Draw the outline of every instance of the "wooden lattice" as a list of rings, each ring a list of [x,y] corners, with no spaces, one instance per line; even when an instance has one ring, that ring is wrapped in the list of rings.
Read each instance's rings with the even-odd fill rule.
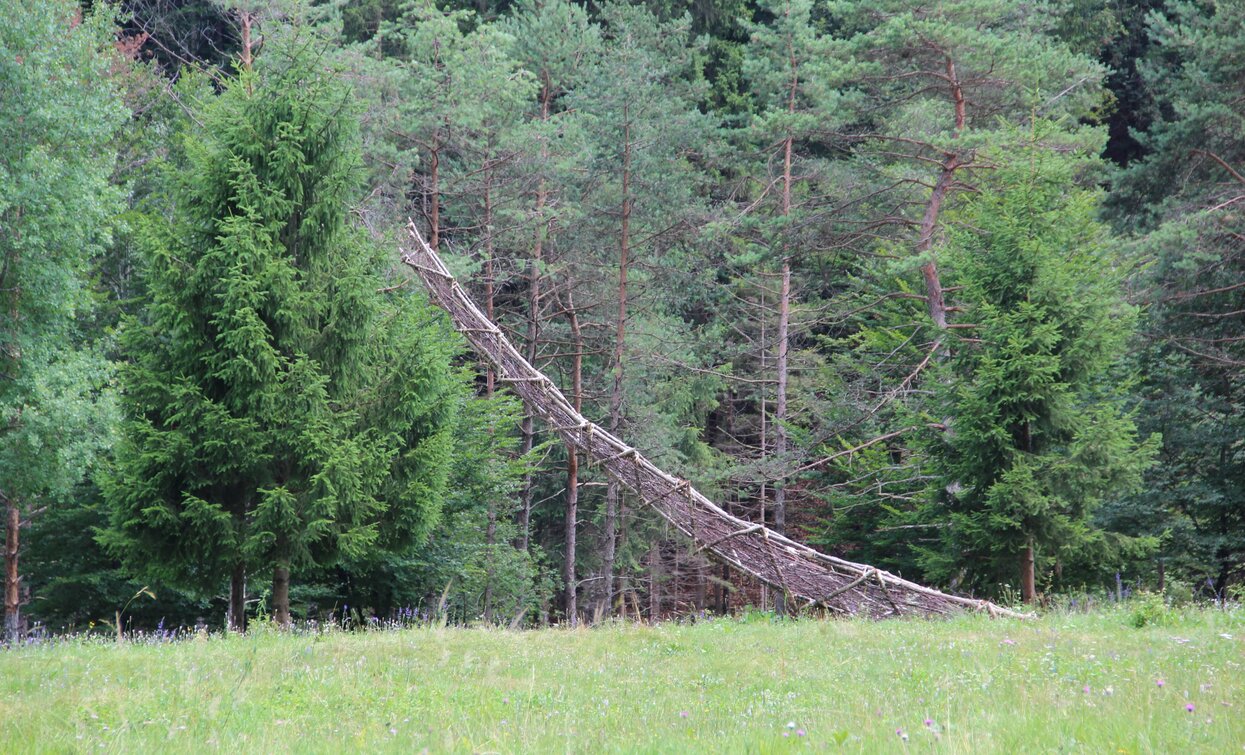
[[[553,382],[522,357],[499,328],[483,314],[411,223],[408,228],[413,247],[402,250],[402,261],[413,269],[426,286],[434,302],[448,312],[454,324],[480,355],[493,364],[499,381],[507,383],[536,416],[595,465],[601,467],[696,544],[697,549],[807,604],[838,614],[880,618],[900,616],[933,616],[980,610],[995,616],[1023,617],[986,601],[951,595],[916,584],[879,569],[823,554],[763,526],[735,517],[699,493],[688,480],[679,479],[660,470],[634,448],[578,413]]]

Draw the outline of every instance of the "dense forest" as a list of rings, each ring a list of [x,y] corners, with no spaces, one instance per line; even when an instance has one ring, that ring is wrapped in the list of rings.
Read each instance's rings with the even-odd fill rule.
[[[1156,590],[1178,599],[1239,597],[1245,574],[1245,12],[1243,0],[608,0],[325,0],[321,2],[226,0],[5,0],[0,37],[0,499],[6,510],[5,634],[114,625],[244,627],[250,621],[486,621],[511,626],[793,607],[778,593],[716,564],[535,419],[462,340],[398,258],[411,221],[508,337],[582,412],[738,515],[829,552],[953,592],[1019,603]]]

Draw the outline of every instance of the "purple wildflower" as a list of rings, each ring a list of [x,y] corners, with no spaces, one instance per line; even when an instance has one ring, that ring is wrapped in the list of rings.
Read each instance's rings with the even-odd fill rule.
[[[1157,687],[1161,688],[1165,686],[1165,681],[1161,678],[1156,681],[1156,683]]]
[[[803,737],[807,735],[806,734],[805,730],[801,729],[797,729],[795,734],[799,737]]]
[[[927,727],[932,727],[933,723],[934,723],[932,719],[928,718],[927,717],[924,721],[924,725]]]
[[[679,716],[684,719],[688,718],[690,712],[686,711],[680,711]]]
[[[1086,694],[1090,694],[1091,692],[1091,688],[1088,684],[1083,687],[1083,693]]]
[[[1192,713],[1195,711],[1195,705],[1191,702],[1186,704],[1185,708],[1187,712]]]

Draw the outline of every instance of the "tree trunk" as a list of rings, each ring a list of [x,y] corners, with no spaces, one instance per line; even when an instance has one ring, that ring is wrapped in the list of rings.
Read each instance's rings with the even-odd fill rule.
[[[495,300],[494,277],[494,258],[495,249],[492,231],[492,203],[491,196],[492,174],[490,170],[486,178],[483,197],[484,215],[485,247],[483,265],[485,296],[485,312],[490,322],[495,322],[494,309]],[[487,623],[492,621],[493,582],[495,578],[495,553],[497,514],[495,501],[491,497],[487,503],[486,546],[486,569],[484,590],[482,599],[484,619]],[[486,361],[486,380],[485,395],[491,399],[495,391],[495,372],[493,366]]]
[[[577,544],[578,457],[576,448],[568,442],[567,449],[565,520],[565,546],[564,579],[566,592],[564,609],[567,622],[572,627],[577,626],[577,576],[576,572]],[[574,353],[572,359],[572,402],[576,411],[582,411],[582,386],[583,338],[573,300],[573,293],[568,286],[567,303],[567,313],[572,337]]]
[[[613,381],[609,402],[609,431],[618,434],[622,423],[625,337],[626,333],[631,201],[630,193],[632,148],[627,106],[624,104],[624,117],[621,189],[622,195],[619,246],[618,308],[613,359]],[[607,485],[605,508],[603,555],[602,562],[604,613],[606,617],[610,615],[614,585],[614,574],[618,536],[618,517],[621,489],[617,481],[611,477]]]
[[[429,227],[429,245],[435,251],[439,251],[440,232],[439,201],[439,173],[440,161],[439,148],[434,148],[429,150],[430,169],[429,184],[427,195]]]
[[[538,182],[535,210],[537,224],[532,254],[528,266],[529,289],[525,357],[529,363],[535,364],[539,334],[541,265],[543,260],[543,242],[547,227],[544,215],[548,197],[547,185],[543,174]],[[519,517],[519,533],[516,546],[524,552],[528,551],[530,536],[530,521],[533,496],[533,476],[529,472],[524,478]],[[534,445],[534,421],[530,407],[525,407],[525,414],[521,424],[521,453],[525,456],[530,453]],[[550,112],[552,92],[546,84],[541,95],[541,121],[548,121]],[[543,168],[548,156],[548,146],[542,143],[541,154]]]
[[[1033,542],[1031,538],[1020,554],[1020,571],[1022,598],[1026,604],[1031,605],[1036,604],[1035,569],[1035,556]]]
[[[229,615],[229,629],[236,632],[246,632],[245,595],[246,591],[245,576],[245,566],[240,562],[234,566],[231,576],[230,584]]]
[[[783,253],[779,302],[779,318],[777,339],[775,423],[775,452],[780,469],[784,467],[787,448],[787,433],[785,424],[787,417],[788,359],[789,349],[789,325],[791,302],[791,262],[789,254],[790,245],[785,227],[782,241]],[[793,175],[793,135],[789,134],[784,143],[783,189],[781,213],[783,217],[789,217],[791,210]],[[785,480],[780,479],[775,482],[773,495],[774,503],[774,531],[786,535],[785,525],[786,513]],[[798,87],[797,65],[793,57],[791,62],[792,72],[788,110],[792,115],[795,111],[795,99]],[[778,591],[775,596],[775,613],[780,616],[786,613],[785,593]]]
[[[661,600],[660,582],[661,578],[661,559],[660,540],[655,540],[650,548],[648,559],[650,587],[649,594],[649,617],[650,623],[656,623],[660,620]]]
[[[920,235],[916,250],[918,254],[930,253],[942,206],[953,185],[956,172],[962,165],[959,154],[948,154],[942,165],[941,171],[927,203],[920,228]],[[947,329],[945,300],[936,261],[931,253],[921,269],[926,289],[927,305],[931,319],[938,329]],[[957,138],[966,128],[966,100],[958,78],[953,60],[948,57],[945,62],[946,79],[951,86],[951,95],[955,109],[955,125],[954,134]]]
[[[288,564],[281,563],[274,568],[273,583],[273,615],[275,623],[282,629],[288,629],[291,624],[289,595],[290,579]]]
[[[776,433],[775,454],[780,465],[784,465],[787,448],[787,432],[785,426],[787,407],[790,295],[790,259],[784,258],[782,268],[782,279],[779,309],[776,403],[775,408],[775,429]],[[780,534],[786,535],[785,521],[786,515],[785,480],[779,480],[775,482],[773,494],[774,530]],[[775,611],[779,616],[786,613],[785,596],[781,591],[777,591],[775,599]]]
[[[760,310],[759,357],[758,371],[764,380],[767,374],[768,343],[766,297],[766,289],[763,284],[760,288]],[[760,455],[763,462],[767,460],[770,451],[768,443],[768,403],[767,386],[765,382],[761,382],[758,387],[760,393],[759,406],[759,439]],[[767,526],[768,481],[762,471],[758,495],[759,500],[758,523]],[[767,610],[769,606],[769,585],[762,583],[760,591],[761,610]]]
[[[18,561],[19,552],[20,512],[16,500],[5,497],[6,521],[5,566],[5,637],[8,642],[18,641],[22,633],[19,566]]]

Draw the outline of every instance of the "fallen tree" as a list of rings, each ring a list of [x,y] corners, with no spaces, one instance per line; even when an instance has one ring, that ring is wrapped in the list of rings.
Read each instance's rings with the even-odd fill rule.
[[[986,601],[946,594],[903,579],[883,570],[823,554],[761,525],[735,517],[698,492],[688,480],[680,479],[659,470],[636,449],[579,414],[550,379],[525,360],[499,329],[481,312],[412,223],[407,227],[414,246],[402,249],[402,261],[416,272],[437,305],[446,310],[454,324],[480,355],[495,366],[498,380],[507,384],[549,428],[636,495],[711,557],[761,581],[808,606],[819,607],[835,614],[880,618],[900,616],[936,616],[968,611],[985,611],[992,616],[1025,617]]]

